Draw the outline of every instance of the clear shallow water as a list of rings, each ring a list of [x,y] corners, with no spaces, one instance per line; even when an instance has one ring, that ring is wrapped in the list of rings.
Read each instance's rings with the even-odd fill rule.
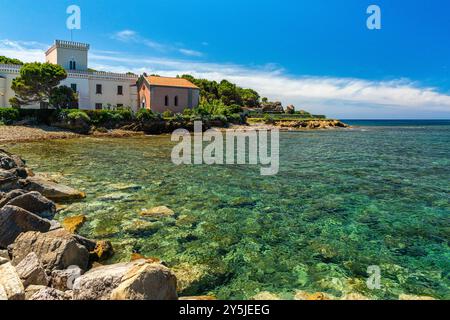
[[[169,136],[161,136],[114,139],[92,138],[50,141],[7,146],[11,151],[22,155],[36,171],[62,174],[61,181],[87,192],[88,196],[84,202],[72,204],[58,217],[83,213],[90,219],[80,232],[87,236],[113,240],[117,253],[114,260],[127,260],[132,251],[161,258],[172,267],[190,271],[192,278],[197,279],[184,290],[184,294],[212,294],[225,299],[249,298],[261,291],[269,291],[291,299],[296,290],[325,291],[338,296],[347,291],[358,292],[372,297],[394,299],[402,292],[450,299],[449,237],[450,233],[450,123],[428,126],[410,123],[405,126],[382,125],[359,127],[352,130],[280,133],[280,173],[273,177],[260,177],[259,167],[237,166],[174,166],[169,159],[172,145]],[[165,204],[176,212],[176,217],[153,222],[139,217],[139,210]],[[365,284],[368,265],[380,265],[382,276],[380,290],[369,290]]]

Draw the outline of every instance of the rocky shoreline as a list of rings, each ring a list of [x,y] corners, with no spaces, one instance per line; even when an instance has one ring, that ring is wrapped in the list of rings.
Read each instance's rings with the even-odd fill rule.
[[[56,202],[74,201],[85,197],[84,193],[33,174],[21,158],[0,149],[0,300],[133,300],[137,299],[154,300],[177,300],[177,281],[174,273],[158,260],[136,257],[129,262],[103,266],[101,263],[111,257],[114,253],[111,243],[107,241],[98,241],[85,238],[75,233],[77,221],[65,221],[62,225],[54,219],[57,208]]]

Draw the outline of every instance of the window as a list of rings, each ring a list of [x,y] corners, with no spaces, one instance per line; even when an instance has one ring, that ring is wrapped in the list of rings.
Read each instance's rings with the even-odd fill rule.
[[[71,85],[71,90],[72,88],[73,92],[77,92],[77,84],[73,83]]]
[[[69,69],[72,70],[76,70],[76,62],[74,61],[70,61],[69,65]]]
[[[178,106],[178,96],[175,96],[174,101],[174,106]]]
[[[169,104],[169,96],[165,96],[165,106],[168,106]]]
[[[117,88],[117,95],[123,95],[123,86],[120,86],[120,84]]]
[[[101,84],[97,84],[96,87],[96,94],[102,94],[102,85]]]
[[[102,103],[96,103],[95,106],[96,111],[97,110],[101,110],[102,108]]]

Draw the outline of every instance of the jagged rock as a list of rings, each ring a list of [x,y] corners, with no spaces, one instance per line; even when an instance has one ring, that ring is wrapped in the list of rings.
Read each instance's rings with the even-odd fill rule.
[[[82,215],[76,215],[78,216],[74,216],[65,218],[62,224],[65,230],[66,229],[68,232],[73,233],[77,233],[78,231],[81,227],[86,221],[87,220],[86,216]]]
[[[151,299],[159,300],[164,299],[176,299],[176,279],[172,272],[167,268],[159,264],[149,264],[142,260],[133,262],[116,264],[115,265],[101,266],[91,270],[76,280],[74,285],[73,296],[74,300],[105,300],[114,299],[118,300]]]
[[[77,242],[76,238],[63,229],[59,229],[47,233],[29,232],[21,234],[15,241],[13,251],[13,263],[17,264],[31,252],[35,252],[48,273],[54,270],[62,270],[66,269],[70,266],[78,266],[83,270],[87,269],[89,258],[88,250]]]
[[[40,177],[35,176],[33,177],[29,177],[25,180],[25,184],[24,189],[31,191],[36,191],[40,193],[44,196],[51,200],[56,201],[65,201],[76,200],[80,199],[85,198],[85,194],[82,192],[67,186],[60,184],[44,179]]]
[[[0,200],[0,209],[10,201],[15,198],[26,193],[26,191],[18,189],[17,190],[13,190],[8,193],[5,194]]]
[[[284,110],[281,102],[277,101],[278,102],[265,102],[261,104],[262,110],[264,112],[284,112]]]
[[[62,226],[58,221],[54,220],[48,220],[50,224],[50,225],[49,231],[58,230],[56,229],[61,229],[62,227]]]
[[[50,226],[49,222],[30,212],[21,208],[7,205],[0,210],[0,247],[6,248],[16,240],[20,233],[31,231],[38,231],[45,232],[49,230]]]
[[[140,213],[140,215],[145,217],[156,218],[154,219],[165,217],[172,216],[175,214],[174,211],[165,206],[158,206],[160,207],[155,207],[151,209],[147,210],[142,210]]]
[[[10,164],[10,168],[20,167],[24,167],[25,165],[25,161],[18,156],[10,153],[5,150],[1,149],[0,150],[0,163],[4,161],[8,162]],[[2,159],[6,159],[7,157],[7,161]]]
[[[24,287],[20,279],[20,278],[12,264],[10,262],[0,265],[0,287],[2,292],[0,295],[6,296],[7,300],[22,300],[25,298],[25,294]]]
[[[19,187],[19,177],[15,175],[15,173],[11,171],[0,169],[0,191],[6,192],[11,190],[18,189]]]
[[[2,257],[0,257],[0,265],[10,262],[10,260]]]
[[[0,258],[1,258],[5,259],[10,260],[10,258],[9,254],[7,250],[0,250]]]
[[[49,200],[43,196],[39,192],[30,192],[16,197],[9,201],[7,205],[17,206],[35,214],[43,218],[52,220],[56,213],[56,207],[53,201]]]
[[[40,285],[29,285],[25,290],[25,300],[30,300],[30,299],[34,294],[42,289],[48,288],[46,286]]]
[[[142,265],[138,264],[129,270],[123,277],[119,286],[111,292],[111,300],[177,300],[176,283],[176,277],[168,268],[159,264],[150,264],[142,262]]]
[[[77,266],[72,266],[65,270],[54,270],[51,274],[51,287],[63,291],[65,291],[73,289],[73,285],[76,279],[80,277],[84,272]]]
[[[55,301],[70,300],[71,298],[72,297],[66,295],[65,292],[57,290],[57,289],[45,287],[35,292],[29,299],[30,300],[52,301],[55,300]]]
[[[41,285],[48,286],[49,280],[43,267],[41,261],[40,263],[38,256],[34,252],[30,252],[16,267],[16,270],[23,283],[24,286],[27,287],[30,285]]]

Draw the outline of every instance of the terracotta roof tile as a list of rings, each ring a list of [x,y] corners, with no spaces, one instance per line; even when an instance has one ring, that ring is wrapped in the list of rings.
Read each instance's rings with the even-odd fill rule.
[[[188,88],[199,89],[199,88],[186,79],[180,78],[159,77],[157,76],[149,76],[145,78],[150,85],[159,86],[179,87]]]

